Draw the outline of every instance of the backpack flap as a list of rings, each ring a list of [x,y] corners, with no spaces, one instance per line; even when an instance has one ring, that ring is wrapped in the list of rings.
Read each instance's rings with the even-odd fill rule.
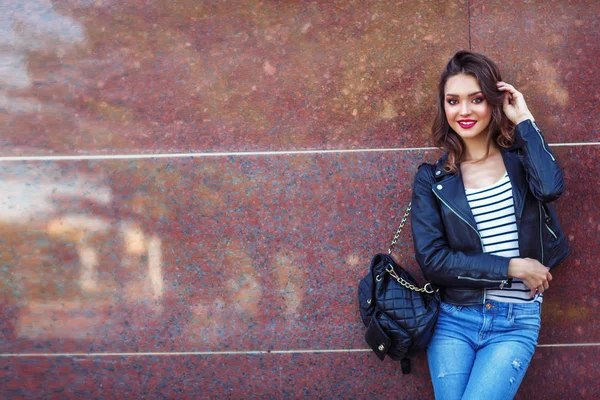
[[[392,341],[386,334],[380,325],[377,316],[378,312],[372,315],[368,328],[365,333],[365,339],[370,348],[375,352],[379,359],[383,361],[391,345]]]

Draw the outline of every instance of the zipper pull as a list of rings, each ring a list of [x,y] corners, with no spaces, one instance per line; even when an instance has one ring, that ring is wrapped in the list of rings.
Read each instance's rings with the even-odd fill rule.
[[[544,215],[544,219],[547,224],[551,219],[546,210],[545,206],[540,202],[540,208],[541,208]]]

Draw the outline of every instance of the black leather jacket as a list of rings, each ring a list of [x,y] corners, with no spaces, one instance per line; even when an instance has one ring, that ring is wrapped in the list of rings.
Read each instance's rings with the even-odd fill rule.
[[[436,164],[422,164],[416,174],[413,191],[411,223],[416,259],[426,278],[440,288],[441,297],[444,302],[459,305],[482,304],[486,288],[510,287],[511,281],[508,277],[509,258],[483,253],[483,245],[467,200],[462,179],[459,175],[444,171],[445,154]],[[520,257],[533,258],[551,269],[563,261],[571,252],[550,202],[555,200],[565,191],[562,172],[552,152],[535,123],[527,119],[515,128],[515,145],[509,149],[502,149],[503,160],[512,184],[519,241]]]

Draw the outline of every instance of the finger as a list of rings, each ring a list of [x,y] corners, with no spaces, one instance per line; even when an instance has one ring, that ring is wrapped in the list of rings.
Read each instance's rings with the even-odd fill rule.
[[[507,92],[508,93],[514,98],[517,98],[522,97],[522,94],[511,85],[507,84],[503,84],[503,85],[497,87],[498,90]]]
[[[552,276],[550,272],[547,272],[546,277],[548,281],[552,281]]]
[[[511,85],[505,82],[498,82],[497,84],[497,88],[500,90],[515,91],[517,90]]]
[[[545,281],[542,286],[544,290],[545,290],[549,288],[549,283],[546,281]]]
[[[510,88],[509,88],[505,86],[497,86],[497,88],[500,92],[501,91],[505,92],[510,93]]]
[[[501,91],[504,91],[505,96],[504,99],[504,105],[509,106],[509,105],[514,106],[516,106],[518,102],[520,102],[523,97],[520,92],[516,91],[513,87],[513,89],[505,88],[499,88],[501,87],[497,88]]]

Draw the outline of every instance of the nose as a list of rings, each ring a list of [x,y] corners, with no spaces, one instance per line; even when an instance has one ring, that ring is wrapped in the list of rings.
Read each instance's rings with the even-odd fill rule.
[[[460,105],[460,109],[459,111],[461,116],[466,116],[470,114],[470,102],[466,102],[462,101]]]

